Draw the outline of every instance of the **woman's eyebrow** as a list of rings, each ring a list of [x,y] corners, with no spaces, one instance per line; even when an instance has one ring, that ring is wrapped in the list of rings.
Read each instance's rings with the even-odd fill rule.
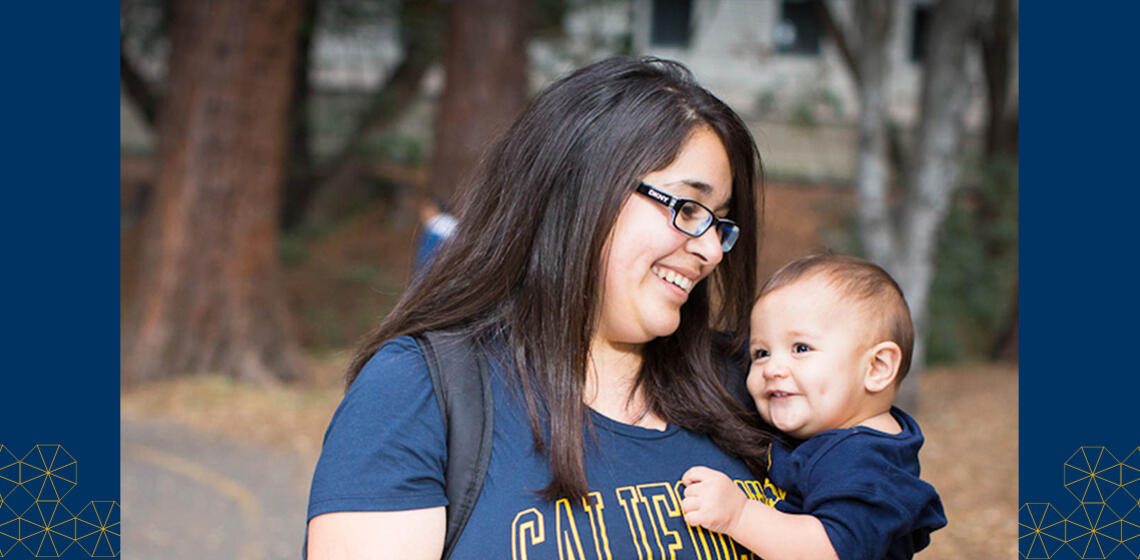
[[[682,179],[669,184],[675,184],[679,183],[684,184],[706,195],[710,195],[714,193],[714,188],[706,182],[694,179]],[[729,203],[731,199],[730,198],[713,210],[715,212],[725,211],[729,209]]]

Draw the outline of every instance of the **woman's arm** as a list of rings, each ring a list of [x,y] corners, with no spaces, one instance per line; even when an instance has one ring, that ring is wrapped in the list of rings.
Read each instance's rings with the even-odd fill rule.
[[[402,559],[438,560],[442,554],[445,530],[445,507],[434,507],[425,509],[377,512],[341,512],[318,515],[310,520],[308,526],[308,559],[313,560]]]

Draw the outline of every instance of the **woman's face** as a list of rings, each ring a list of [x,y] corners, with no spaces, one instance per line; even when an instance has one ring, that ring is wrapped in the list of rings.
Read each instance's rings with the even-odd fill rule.
[[[672,333],[679,327],[681,306],[685,303],[694,287],[711,273],[723,256],[716,227],[712,227],[697,239],[689,236],[672,227],[670,208],[635,192],[623,204],[603,253],[603,286],[599,328],[594,339],[612,344],[640,344]],[[674,161],[669,165],[642,178],[644,182],[675,197],[696,199],[722,218],[726,216],[731,195],[732,175],[726,150],[716,133],[705,125],[693,130]]]

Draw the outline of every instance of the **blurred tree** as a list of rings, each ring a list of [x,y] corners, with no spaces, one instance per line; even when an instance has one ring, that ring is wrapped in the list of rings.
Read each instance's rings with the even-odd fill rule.
[[[281,227],[288,231],[315,215],[333,218],[361,197],[361,184],[383,172],[362,156],[364,143],[393,124],[420,95],[420,85],[428,70],[441,59],[448,10],[437,0],[303,0],[293,87],[292,134],[286,181],[281,206]],[[317,33],[341,33],[395,20],[400,54],[365,106],[334,154],[319,158],[313,153],[308,109],[311,97],[310,72],[313,40]],[[513,115],[525,100],[525,46],[535,25],[543,33],[558,35],[568,0],[513,0],[506,4],[487,2],[485,12],[474,14],[489,21],[514,22],[500,25],[505,34],[499,43],[514,45],[509,57],[495,66],[502,69],[518,63],[515,74],[489,72],[462,68],[478,81],[484,75],[496,78],[510,75],[502,90],[517,90],[523,93],[508,95],[491,104],[487,122],[495,121],[501,105],[505,114]],[[139,108],[148,124],[154,127],[154,116],[160,101],[159,83],[149,82],[138,69],[137,52],[152,49],[166,39],[170,0],[121,0],[121,44],[130,39],[132,48],[121,48],[120,71],[125,95]],[[469,39],[479,46],[490,34],[480,35],[478,31]],[[524,100],[512,111],[509,107],[520,94]],[[456,2],[460,10],[467,10],[469,2]],[[481,67],[488,68],[492,65],[480,61]]]
[[[987,116],[984,151],[987,176],[999,174],[1011,167],[1015,168],[1018,155],[1018,108],[1016,88],[1017,71],[1016,56],[1018,17],[1016,0],[998,0],[989,6],[989,12],[979,34],[987,95]],[[990,352],[992,358],[1010,362],[1018,360],[1019,300],[1019,283],[1015,271],[1008,310]],[[990,196],[981,198],[979,214],[988,226],[999,219],[1002,201]],[[1009,256],[1016,260],[1017,256],[1016,241],[1012,245],[994,239],[987,244],[987,254],[995,256]],[[1011,194],[1016,200],[1016,188]]]
[[[221,0],[174,0],[170,17],[171,53],[165,92],[158,115],[158,152],[160,167],[154,204],[145,221],[146,242],[137,293],[124,336],[123,380],[142,381],[201,372],[219,372],[258,383],[299,377],[303,364],[281,288],[278,260],[278,208],[288,146],[290,107],[298,32],[303,8],[301,0],[252,0],[240,3]]]
[[[905,408],[917,408],[918,382],[925,360],[929,297],[934,271],[939,230],[946,217],[958,182],[959,159],[964,137],[964,116],[970,93],[966,57],[967,45],[979,22],[979,0],[941,0],[934,7],[924,48],[919,114],[913,148],[905,159],[899,154],[899,196],[890,197],[887,135],[890,126],[886,109],[886,78],[890,72],[891,60],[887,44],[897,11],[895,1],[857,0],[853,6],[853,26],[842,26],[823,0],[814,0],[815,7],[842,53],[855,80],[860,98],[856,192],[859,233],[866,257],[883,266],[894,275],[906,295],[916,327],[916,337],[910,382],[903,384],[898,401]],[[894,209],[891,198],[900,200],[901,206]]]
[[[436,122],[428,192],[442,200],[447,200],[475,168],[484,148],[509,124],[525,105],[528,95],[528,69],[526,51],[531,32],[531,0],[469,0],[450,3],[445,51],[445,85]]]
[[[308,108],[311,90],[309,77],[312,63],[312,45],[316,24],[318,0],[301,0],[302,6],[292,80],[291,111],[290,120],[291,128],[284,189],[281,205],[281,228],[287,230],[296,219],[298,207],[302,208],[307,200],[314,176],[314,155],[311,145],[311,128]]]
[[[156,123],[159,102],[157,93],[138,66],[138,62],[128,54],[133,46],[135,51],[141,49],[152,50],[165,39],[166,27],[167,0],[120,0],[120,80],[123,93],[135,105],[147,126],[154,130]],[[128,46],[128,40],[133,44]]]
[[[400,57],[379,87],[370,96],[365,108],[335,153],[317,164],[311,154],[308,135],[294,135],[294,154],[302,154],[300,160],[294,162],[283,204],[283,227],[290,229],[302,222],[311,205],[321,191],[333,191],[321,194],[326,206],[333,204],[327,201],[349,198],[343,195],[370,172],[360,155],[361,145],[366,138],[383,130],[397,120],[420,95],[420,85],[429,68],[440,59],[444,13],[437,0],[401,0],[390,7],[398,24]],[[343,25],[351,21],[375,21],[390,11],[382,7],[356,14],[350,5],[342,5],[339,0],[325,0],[320,9],[336,11],[337,15],[333,19]],[[306,83],[297,85],[299,91],[305,91],[305,97],[294,99],[295,110],[302,115],[307,101],[307,63],[306,72],[297,76]]]
[[[127,56],[123,47],[126,35],[121,31],[120,42],[120,72],[121,86],[129,99],[135,104],[148,127],[154,128],[156,124],[158,104],[155,94],[132,62]]]
[[[997,156],[1018,157],[1018,106],[1015,86],[1016,82],[1016,51],[1018,20],[1016,0],[997,0],[987,6],[988,12],[979,31],[988,107],[985,137],[985,154],[991,158]]]

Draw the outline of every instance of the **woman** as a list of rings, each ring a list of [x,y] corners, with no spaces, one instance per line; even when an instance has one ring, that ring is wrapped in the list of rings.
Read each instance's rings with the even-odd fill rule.
[[[443,474],[447,456],[443,426],[422,355],[408,334],[461,326],[488,351],[495,408],[491,464],[476,505],[451,558],[643,557],[653,555],[701,558],[731,544],[683,523],[679,506],[681,473],[696,463],[720,469],[742,481],[764,470],[768,437],[719,383],[713,361],[743,346],[755,281],[759,157],[748,129],[734,112],[694,82],[683,65],[655,59],[612,58],[583,68],[542,92],[488,153],[477,181],[459,194],[459,227],[427,272],[414,282],[357,355],[348,373],[349,388],[330,425],[310,495],[309,550],[311,559],[361,557],[440,558],[444,532]]]

